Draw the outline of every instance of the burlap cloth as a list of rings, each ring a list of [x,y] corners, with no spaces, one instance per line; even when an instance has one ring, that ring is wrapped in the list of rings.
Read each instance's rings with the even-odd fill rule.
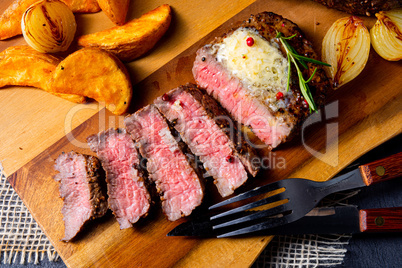
[[[0,249],[1,264],[8,264],[17,263],[21,264],[28,263],[33,263],[37,264],[46,257],[51,261],[59,259],[57,253],[49,241],[31,215],[19,197],[6,179],[1,163],[0,164]]]
[[[50,261],[62,262],[56,251],[29,212],[21,200],[6,179],[3,169],[0,162],[0,239],[1,243],[0,248],[0,267],[3,264],[25,264],[29,263],[40,264],[45,257]],[[337,265],[342,263],[346,252],[345,247],[348,243],[350,236],[328,236],[307,235],[303,236],[277,236],[262,253],[252,267],[328,267]],[[349,196],[340,196],[337,200],[337,205],[342,200]],[[331,206],[331,201],[327,204]]]

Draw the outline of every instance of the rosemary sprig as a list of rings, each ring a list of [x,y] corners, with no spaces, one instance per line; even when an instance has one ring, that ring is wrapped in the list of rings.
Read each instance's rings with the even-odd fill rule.
[[[287,54],[289,64],[288,69],[288,73],[287,92],[290,88],[291,66],[291,62],[293,63],[297,71],[298,78],[299,82],[299,86],[303,96],[309,105],[310,112],[318,110],[315,104],[310,90],[308,84],[314,76],[316,72],[317,68],[313,71],[313,73],[307,81],[303,77],[302,72],[299,67],[299,64],[303,66],[306,69],[308,69],[306,62],[310,62],[319,65],[330,66],[329,64],[313,59],[303,56],[299,55],[297,52],[286,40],[290,39],[296,36],[296,34],[289,37],[285,37],[281,32],[277,32],[276,38],[278,38],[284,47]]]

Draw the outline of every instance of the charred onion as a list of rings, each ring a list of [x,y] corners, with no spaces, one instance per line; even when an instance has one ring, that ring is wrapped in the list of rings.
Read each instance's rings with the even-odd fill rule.
[[[383,58],[390,61],[397,61],[402,59],[402,9],[397,9],[393,10],[387,11],[382,11],[374,15],[378,18],[378,20],[370,31],[372,45],[376,52]]]
[[[328,74],[333,80],[333,84],[335,89],[347,83],[359,75],[366,65],[368,59],[370,48],[370,36],[369,32],[363,23],[363,20],[355,16],[338,19],[330,28],[323,39],[322,48],[322,60],[330,64],[332,67],[325,67]]]
[[[76,30],[76,23],[74,15],[67,5],[60,1],[56,0],[43,0],[32,5],[26,10],[22,17],[21,26],[23,35],[27,43],[36,50],[43,53],[53,53],[67,50],[74,38]]]

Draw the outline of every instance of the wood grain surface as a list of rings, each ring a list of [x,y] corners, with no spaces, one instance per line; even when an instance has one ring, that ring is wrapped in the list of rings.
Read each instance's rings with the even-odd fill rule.
[[[365,183],[368,185],[395,178],[402,177],[402,152],[391,156],[384,159],[377,160],[373,162],[365,164],[359,167],[360,170]]]
[[[70,105],[41,92],[28,89],[7,88],[6,90],[19,92],[4,94],[0,89],[0,100],[2,95],[19,109],[10,104],[6,105],[7,112],[0,117],[6,124],[7,134],[1,130],[0,139],[2,150],[0,155],[7,172],[13,173],[8,179],[69,267],[172,267],[243,267],[250,266],[272,237],[261,237],[222,239],[203,239],[176,237],[165,237],[168,232],[186,219],[175,222],[168,222],[157,207],[148,217],[129,229],[119,230],[119,225],[111,214],[88,225],[75,242],[67,243],[59,241],[63,236],[64,229],[61,212],[62,202],[58,197],[58,184],[52,178],[55,174],[53,167],[55,158],[63,151],[74,151],[92,154],[85,144],[86,137],[110,127],[123,126],[123,117],[117,117],[95,104],[85,105]],[[303,125],[301,135],[271,152],[260,150],[266,167],[256,178],[249,180],[248,184],[237,192],[287,177],[300,177],[321,181],[330,179],[339,171],[364,153],[401,132],[402,120],[401,106],[402,100],[402,90],[401,63],[384,61],[371,49],[367,66],[356,79],[334,92],[329,92],[327,106],[319,113],[313,115]],[[209,2],[201,4],[197,1],[171,1],[175,18],[172,28],[161,44],[151,53],[137,62],[128,64],[134,86],[134,99],[130,108],[131,113],[151,102],[154,98],[181,84],[193,81],[191,70],[196,50],[217,36],[229,30],[232,24],[258,12],[271,11],[280,14],[298,24],[319,51],[324,34],[335,20],[349,15],[326,7],[311,1],[288,0],[284,1],[257,1],[246,8],[246,1],[233,7],[230,1]],[[221,200],[212,184],[207,182],[207,194],[203,207],[194,213],[201,213],[205,206]],[[96,21],[89,15],[83,15],[82,20],[88,19],[91,30],[96,30]],[[31,107],[22,107],[18,99],[23,93],[28,94],[23,99],[32,103]],[[370,28],[374,22],[373,18],[364,18],[366,25]],[[13,130],[21,131],[22,139],[17,136]],[[199,5],[198,11],[190,4]],[[19,110],[28,114],[18,115]],[[146,10],[136,10],[137,14]],[[42,123],[35,124],[35,119]],[[180,44],[185,40],[186,45]]]
[[[402,229],[402,207],[393,207],[395,208],[369,209],[360,210],[359,214],[360,216],[360,230],[363,232],[374,232],[372,233],[379,232],[400,232]]]

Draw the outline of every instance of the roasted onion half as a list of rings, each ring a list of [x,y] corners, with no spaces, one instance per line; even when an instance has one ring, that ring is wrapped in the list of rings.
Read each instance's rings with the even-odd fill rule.
[[[378,20],[377,21],[370,31],[372,45],[376,52],[383,58],[390,61],[397,61],[402,59],[402,8],[388,11],[381,11],[375,14]]]
[[[331,65],[331,67],[325,67],[327,74],[332,78],[334,90],[336,89],[352,80],[359,75],[366,65],[368,59],[370,48],[370,36],[369,32],[363,23],[363,20],[355,16],[342,18],[333,23],[323,39],[322,48],[322,61]]]
[[[43,53],[53,53],[67,50],[74,38],[76,30],[76,23],[74,15],[67,5],[58,0],[43,0],[32,5],[26,10],[22,17],[21,26],[24,38],[29,45],[36,50]]]

